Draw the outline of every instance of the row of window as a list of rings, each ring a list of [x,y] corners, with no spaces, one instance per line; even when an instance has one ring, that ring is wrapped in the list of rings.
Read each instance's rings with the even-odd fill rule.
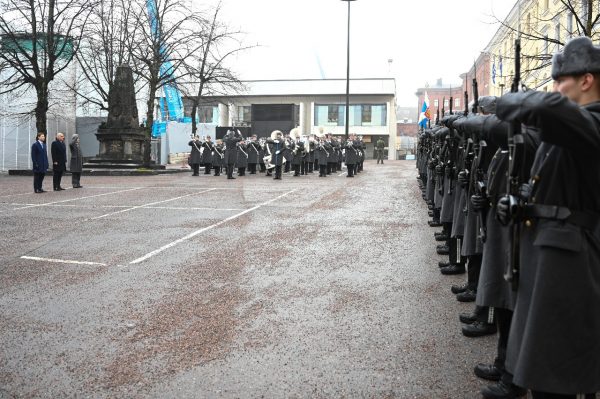
[[[461,99],[457,97],[458,98],[454,98],[454,105],[453,103],[454,109],[456,109],[460,108],[461,100]],[[449,109],[449,99],[444,99],[444,103],[443,106],[445,109]],[[433,108],[436,109],[437,109],[439,105],[439,101],[438,99],[434,99],[433,104]]]
[[[350,126],[387,126],[387,108],[386,104],[362,104],[360,105],[350,105]],[[345,126],[345,105],[335,104],[315,104],[314,126]],[[217,107],[211,106],[200,106],[198,109],[198,123],[215,123],[217,116]],[[249,123],[252,121],[251,106],[237,106],[237,121]],[[457,98],[458,105],[461,101]]]

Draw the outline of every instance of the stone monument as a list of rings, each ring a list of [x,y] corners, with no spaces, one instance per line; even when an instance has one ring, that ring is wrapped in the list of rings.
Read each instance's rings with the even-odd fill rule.
[[[91,159],[86,167],[97,168],[136,168],[141,166],[143,162],[144,145],[149,145],[144,128],[139,126],[138,112],[136,102],[132,71],[129,66],[117,66],[114,83],[109,92],[109,109],[107,121],[99,126],[96,136],[99,143],[99,153],[95,158]]]

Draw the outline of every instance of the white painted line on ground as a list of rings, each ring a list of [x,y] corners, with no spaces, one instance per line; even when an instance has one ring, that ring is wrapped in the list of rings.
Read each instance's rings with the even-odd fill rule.
[[[137,209],[143,208],[158,204],[172,201],[187,197],[212,191],[216,189],[209,189],[207,190],[192,193],[177,197],[165,200],[155,202],[136,206],[131,207],[99,216],[87,219],[88,220],[95,220],[122,213]]]
[[[244,209],[238,208],[220,208],[198,207],[162,207],[146,206],[143,208],[148,209],[153,209],[174,210],[199,210],[220,211],[241,211]]]
[[[93,198],[103,196],[115,194],[125,192],[137,190],[140,188],[132,188],[130,189],[123,190],[112,192],[99,194],[88,196],[73,198],[60,201],[56,201],[47,203],[31,205],[13,209],[14,210],[18,210],[36,207],[40,207],[44,206],[57,204],[66,202],[75,201],[83,199]]]
[[[202,233],[212,229],[237,218],[278,200],[296,191],[295,189],[283,194],[277,197],[248,209],[220,221],[211,225],[195,231],[181,238],[163,246],[141,257],[130,262],[130,264],[135,264],[140,263],[166,250],[192,238]]]
[[[342,173],[337,176],[340,177],[347,174],[347,172],[342,172]]]
[[[200,207],[164,207],[146,206],[143,208],[152,209],[179,210],[198,210],[221,211],[242,211],[244,208],[222,208]],[[110,208],[130,208],[130,205],[88,205],[66,204],[54,204],[52,205],[46,205],[46,207],[61,207],[76,208],[87,209]],[[0,203],[0,205],[19,206],[35,205],[37,204],[19,203]]]
[[[69,260],[57,259],[37,257],[27,256],[22,256],[19,258],[23,259],[53,263],[73,264],[88,265],[107,266],[107,265],[103,263],[93,262],[81,261]]]

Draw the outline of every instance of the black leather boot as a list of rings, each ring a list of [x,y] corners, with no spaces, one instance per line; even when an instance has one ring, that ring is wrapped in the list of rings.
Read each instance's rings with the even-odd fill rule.
[[[471,337],[476,337],[494,334],[497,332],[497,328],[495,324],[490,324],[481,321],[477,321],[472,324],[468,325],[464,325],[462,328],[462,332],[464,336]]]
[[[489,386],[485,388],[481,391],[483,397],[487,399],[511,399],[520,398],[525,396],[528,391],[513,384],[508,384],[500,380],[498,383]]]

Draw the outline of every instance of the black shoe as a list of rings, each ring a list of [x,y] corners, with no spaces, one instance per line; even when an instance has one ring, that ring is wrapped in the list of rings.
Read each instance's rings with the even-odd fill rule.
[[[468,324],[472,324],[476,322],[477,320],[477,315],[476,315],[472,313],[471,314],[465,313],[460,313],[459,315],[459,319],[461,323]]]
[[[477,337],[494,334],[498,331],[495,325],[479,321],[477,321],[472,324],[468,325],[464,325],[462,328],[462,332],[464,336],[471,337]]]
[[[61,191],[57,188],[54,188],[53,191]]]
[[[499,381],[501,377],[502,373],[495,365],[491,364],[486,364],[480,363],[475,366],[474,370],[474,374],[478,377],[484,379],[492,381]]]
[[[461,265],[453,264],[452,265],[445,267],[440,268],[440,272],[445,275],[451,275],[464,274],[466,271],[465,267]]]
[[[438,263],[438,267],[441,268],[443,268],[453,265],[452,263],[443,261],[439,261]]]
[[[467,289],[466,291],[457,294],[456,297],[459,302],[474,302],[476,299],[476,291],[475,291],[471,289]]]
[[[487,399],[514,399],[523,397],[527,394],[527,390],[512,384],[509,385],[502,381],[500,381],[493,385],[488,386],[480,391],[482,396]]]
[[[434,212],[431,210],[428,211],[428,216],[431,217],[435,216],[434,215]]]
[[[451,288],[451,292],[454,294],[459,294],[465,292],[468,288],[468,283],[464,283],[463,285],[452,285]]]
[[[438,235],[434,237],[436,241],[446,241],[450,238],[446,235]]]
[[[436,252],[440,255],[448,255],[450,251],[449,252],[449,247],[446,245],[438,245],[436,249]]]
[[[35,190],[35,193],[42,193],[47,192],[45,190],[41,189],[37,190]]]
[[[428,221],[428,225],[431,227],[441,227],[442,225],[439,221],[435,220],[430,220],[432,221]]]
[[[192,174],[192,176],[199,176],[199,174]]]
[[[228,176],[230,177],[227,177],[227,179],[234,179],[236,178],[232,176]]]

